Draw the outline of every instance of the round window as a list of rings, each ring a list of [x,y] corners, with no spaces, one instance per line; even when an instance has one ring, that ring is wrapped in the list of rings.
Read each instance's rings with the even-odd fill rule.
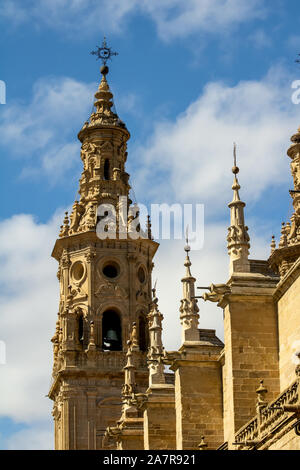
[[[78,261],[74,263],[72,267],[72,276],[75,281],[80,281],[83,277],[85,272],[83,263],[80,261]]]
[[[119,275],[120,269],[118,264],[114,262],[107,262],[103,267],[102,271],[103,273],[106,277],[111,279],[115,278]]]
[[[138,278],[141,283],[144,283],[146,278],[145,271],[143,267],[139,267],[138,272]]]

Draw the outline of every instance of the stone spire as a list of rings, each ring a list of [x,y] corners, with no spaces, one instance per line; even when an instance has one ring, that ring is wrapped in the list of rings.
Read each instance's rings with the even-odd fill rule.
[[[94,109],[89,119],[83,126],[78,135],[78,139],[82,142],[81,153],[81,159],[83,163],[83,169],[79,184],[80,200],[74,203],[70,217],[70,225],[65,220],[60,233],[61,238],[82,232],[91,231],[96,231],[97,223],[106,217],[109,228],[113,224],[114,230],[118,231],[120,212],[119,207],[120,201],[123,197],[122,203],[125,208],[122,212],[122,220],[126,229],[129,208],[131,203],[129,196],[129,175],[125,170],[125,165],[127,158],[127,143],[130,135],[125,125],[114,110],[113,96],[106,78],[109,70],[107,66],[101,66],[102,78],[95,96]],[[115,214],[106,213],[104,207],[105,203],[115,208]],[[103,213],[96,214],[99,206],[103,207]],[[108,231],[103,221],[103,231]]]
[[[190,268],[191,266],[191,262],[189,256],[190,247],[188,244],[188,237],[187,239],[187,244],[184,248],[186,252],[186,257],[184,265],[186,269],[185,278],[184,276],[181,280],[183,284],[183,297],[181,301],[180,312],[180,319],[182,327],[182,343],[193,341],[199,341],[199,332],[198,328],[199,318],[199,309],[197,305],[197,300],[195,297],[195,285],[196,279],[192,276]]]
[[[156,296],[156,291],[155,287],[152,289],[153,293],[153,297],[151,305],[150,312],[147,317],[149,322],[149,331],[150,343],[148,356],[149,372],[149,387],[155,384],[165,384],[164,366],[162,362],[164,351],[162,340],[162,324],[163,316],[160,312],[158,308],[158,299]]]
[[[135,376],[136,367],[134,361],[134,354],[138,349],[138,345],[136,339],[136,323],[133,323],[130,338],[127,342],[128,347],[126,355],[127,362],[124,368],[124,383],[122,391],[122,397],[126,400],[134,393],[136,389]]]
[[[85,123],[82,129],[79,134],[80,141],[83,135],[88,132],[86,131],[96,127],[103,126],[114,126],[124,128],[126,128],[124,122],[120,120],[117,114],[112,110],[113,106],[113,95],[109,87],[106,77],[109,71],[108,66],[102,66],[100,70],[102,75],[102,78],[97,91],[95,94],[95,100],[94,105],[96,109],[90,116],[90,121]]]
[[[239,169],[236,165],[236,146],[234,143],[234,164],[232,171],[234,175],[234,179],[232,187],[234,193],[232,202],[228,204],[231,214],[231,224],[228,230],[227,243],[228,253],[230,257],[230,275],[236,272],[250,272],[250,264],[248,258],[249,254],[250,242],[249,244],[250,239],[248,233],[248,228],[245,224],[244,215],[244,211],[245,203],[240,200],[239,192],[240,186],[236,175],[239,173]]]
[[[126,419],[137,415],[137,411],[136,407],[133,402],[135,394],[137,390],[136,377],[136,353],[139,349],[136,340],[136,323],[133,323],[130,338],[127,342],[128,347],[126,355],[126,364],[124,368],[124,384],[122,390],[122,414],[119,423],[120,425]]]

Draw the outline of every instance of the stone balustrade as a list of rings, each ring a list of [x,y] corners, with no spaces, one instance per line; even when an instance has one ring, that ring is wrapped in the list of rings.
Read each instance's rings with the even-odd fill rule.
[[[265,406],[258,407],[258,412],[256,416],[252,418],[249,422],[238,431],[235,436],[235,444],[240,448],[248,448],[255,447],[263,443],[269,436],[273,436],[279,428],[283,426],[292,420],[295,413],[294,408],[300,404],[300,381],[297,379],[274,400]],[[284,407],[294,405],[290,410]]]

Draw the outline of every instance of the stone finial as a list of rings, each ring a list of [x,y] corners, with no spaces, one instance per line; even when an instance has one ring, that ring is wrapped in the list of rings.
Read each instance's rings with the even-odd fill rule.
[[[113,95],[110,90],[106,77],[106,73],[102,73],[102,78],[97,91],[95,95],[96,100],[94,104],[96,108],[96,112],[91,116],[91,121],[95,120],[101,121],[103,124],[108,122],[109,119],[113,119],[115,115],[114,114],[111,109],[113,105],[112,98],[113,100]]]
[[[94,321],[90,321],[90,334],[88,347],[88,351],[96,350],[95,339],[94,325]]]
[[[182,343],[185,343],[187,341],[199,341],[199,332],[198,328],[199,318],[199,309],[197,305],[197,300],[195,297],[195,285],[196,279],[192,276],[191,271],[191,262],[189,256],[190,247],[187,242],[187,245],[185,246],[186,256],[184,265],[186,269],[185,277],[181,279],[183,286],[183,297],[181,301],[180,312],[180,319],[182,327]]]
[[[271,255],[276,249],[276,242],[275,237],[276,236],[272,235],[272,239],[270,247],[271,247]]]
[[[201,440],[198,446],[199,450],[204,451],[202,450],[207,450],[208,445],[207,444],[205,441],[205,436],[203,436],[202,435]]]
[[[300,181],[300,127],[296,133],[291,138],[292,144],[288,150],[287,155],[291,158],[291,162],[290,166],[293,179],[294,187],[290,192],[290,194],[293,200],[294,213],[291,218],[291,225],[290,230],[287,230],[287,244],[290,245],[298,244],[300,241]]]
[[[239,169],[236,165],[236,147],[234,143],[234,165],[232,169],[234,175],[234,179],[232,187],[233,193],[233,198],[232,202],[228,204],[231,214],[231,224],[228,230],[227,243],[228,253],[230,257],[230,274],[237,272],[250,272],[250,265],[248,257],[249,256],[250,240],[248,233],[248,228],[245,224],[244,215],[244,208],[246,204],[240,200],[239,192],[240,186],[236,175],[239,173]]]
[[[61,229],[59,235],[60,237],[64,237],[68,235],[69,233],[69,227],[70,229],[69,223],[68,210],[67,212],[66,210],[64,219],[63,224],[61,227]]]
[[[132,325],[131,336],[130,334],[131,349],[134,350],[139,350],[139,347],[137,335],[137,326],[135,321]]]
[[[287,240],[286,227],[284,222],[282,222],[281,232],[281,236],[279,244],[279,248],[282,248],[287,246]]]
[[[134,363],[134,362],[132,343],[130,339],[127,343],[128,347],[126,355],[127,362],[123,370],[124,370],[124,383],[122,391],[123,398],[127,398],[132,395],[135,391],[136,387],[135,379],[135,375],[136,367]]]
[[[162,362],[164,351],[162,340],[162,324],[163,316],[160,312],[158,308],[158,299],[156,296],[156,282],[154,288],[152,289],[153,297],[150,308],[150,311],[147,317],[149,324],[149,336],[150,342],[148,354],[149,374],[149,386],[156,384],[165,384],[164,366]]]
[[[149,240],[152,240],[151,222],[151,218],[150,215],[147,215],[147,236]]]
[[[294,190],[299,192],[300,188],[300,130],[298,129],[297,133],[292,136],[291,139],[292,144],[289,149],[288,148],[287,154],[291,159],[291,173],[293,178],[294,184]]]
[[[261,379],[260,384],[256,391],[257,396],[257,400],[256,404],[257,408],[261,408],[267,406],[266,395],[268,391],[266,387],[264,387],[264,381],[262,380]]]

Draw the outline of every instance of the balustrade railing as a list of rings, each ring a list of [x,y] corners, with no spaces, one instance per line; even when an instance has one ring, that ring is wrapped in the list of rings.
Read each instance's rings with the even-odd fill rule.
[[[235,436],[235,444],[238,445],[250,447],[256,445],[261,441],[277,427],[290,418],[292,412],[288,409],[285,409],[285,406],[295,405],[300,404],[300,381],[298,379],[293,383],[274,400],[264,406],[257,406],[258,411],[256,416],[252,418],[249,422],[238,431]]]

